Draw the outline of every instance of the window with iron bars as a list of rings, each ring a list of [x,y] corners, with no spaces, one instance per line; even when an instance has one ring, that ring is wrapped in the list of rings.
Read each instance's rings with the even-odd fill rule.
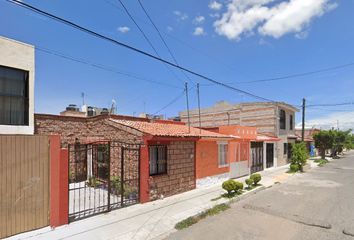
[[[167,145],[151,145],[153,146],[149,146],[149,158],[150,170],[150,174],[151,176],[155,175],[166,174],[167,172]]]

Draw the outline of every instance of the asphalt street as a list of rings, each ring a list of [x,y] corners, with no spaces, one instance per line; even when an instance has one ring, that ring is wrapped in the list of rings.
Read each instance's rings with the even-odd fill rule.
[[[323,167],[315,168],[306,173],[298,174],[285,183],[278,184],[231,205],[231,209],[213,217],[209,217],[186,229],[171,234],[167,239],[220,239],[224,240],[233,239],[257,240],[262,239],[292,239],[296,240],[319,239],[323,240],[330,239],[343,239],[354,240],[354,152],[349,152],[344,157],[332,161]]]

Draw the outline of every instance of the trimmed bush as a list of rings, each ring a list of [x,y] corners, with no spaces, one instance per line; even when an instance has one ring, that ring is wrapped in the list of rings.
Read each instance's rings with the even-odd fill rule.
[[[243,190],[243,186],[244,187],[242,182],[237,181],[233,181],[235,182],[235,186],[234,190],[236,193],[240,191],[241,190]]]
[[[254,182],[254,185],[256,185],[260,182],[262,177],[261,176],[260,174],[256,173],[255,173],[250,176],[251,180],[252,178]]]
[[[292,163],[290,166],[290,171],[293,172],[298,172],[300,168],[298,164],[296,164]]]
[[[248,188],[251,188],[254,183],[253,179],[249,178],[250,179],[246,179],[245,182],[248,186]]]
[[[231,195],[231,193],[234,189],[235,191],[236,186],[236,182],[234,180],[230,179],[230,180],[225,181],[222,183],[222,187],[226,192],[227,190],[228,195]]]
[[[301,172],[303,171],[303,167],[306,163],[307,158],[309,157],[307,148],[305,143],[295,143],[297,144],[292,144],[291,153],[291,163],[293,164],[297,164]]]

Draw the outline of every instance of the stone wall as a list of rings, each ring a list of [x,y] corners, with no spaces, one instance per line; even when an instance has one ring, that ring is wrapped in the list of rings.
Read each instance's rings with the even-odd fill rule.
[[[67,148],[69,144],[74,144],[76,142],[83,143],[85,144],[100,141],[111,141],[110,156],[110,176],[120,176],[121,164],[121,147],[123,144],[119,142],[134,144],[132,147],[138,147],[142,142],[142,133],[118,124],[112,122],[106,117],[101,116],[92,118],[88,118],[35,114],[35,134],[44,135],[59,134],[61,137],[61,146]],[[91,146],[82,146],[75,154],[74,145],[69,150],[70,174],[86,177],[86,169],[87,155],[91,152]],[[138,156],[131,156],[127,150],[125,153],[125,170],[126,174],[131,173],[131,177],[138,178]],[[134,155],[138,153],[130,152]]]
[[[74,144],[76,140],[81,143],[85,143],[104,140],[118,141],[134,143],[143,143],[141,138],[143,134],[139,132],[112,122],[107,117],[101,116],[90,118],[73,117],[52,115],[35,114],[35,134],[44,135],[59,134],[61,137],[61,143],[62,147],[66,147],[70,144]]]
[[[167,174],[159,175],[150,177],[150,199],[154,200],[161,197],[165,197],[195,189],[196,185],[195,178],[195,142],[189,141],[177,141],[175,142],[171,142],[167,147],[168,156],[167,161]]]

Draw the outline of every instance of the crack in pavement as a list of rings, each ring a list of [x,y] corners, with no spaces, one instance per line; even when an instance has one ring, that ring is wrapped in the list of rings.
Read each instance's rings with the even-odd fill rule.
[[[354,228],[350,229],[347,228],[343,229],[343,234],[347,235],[348,236],[354,237]]]
[[[298,223],[309,226],[322,228],[326,229],[330,229],[332,228],[331,224],[320,220],[312,220],[298,215],[294,215],[286,214],[273,210],[248,204],[246,204],[242,207],[245,209],[253,210],[254,211],[258,211],[266,214],[271,215],[285,219]]]

